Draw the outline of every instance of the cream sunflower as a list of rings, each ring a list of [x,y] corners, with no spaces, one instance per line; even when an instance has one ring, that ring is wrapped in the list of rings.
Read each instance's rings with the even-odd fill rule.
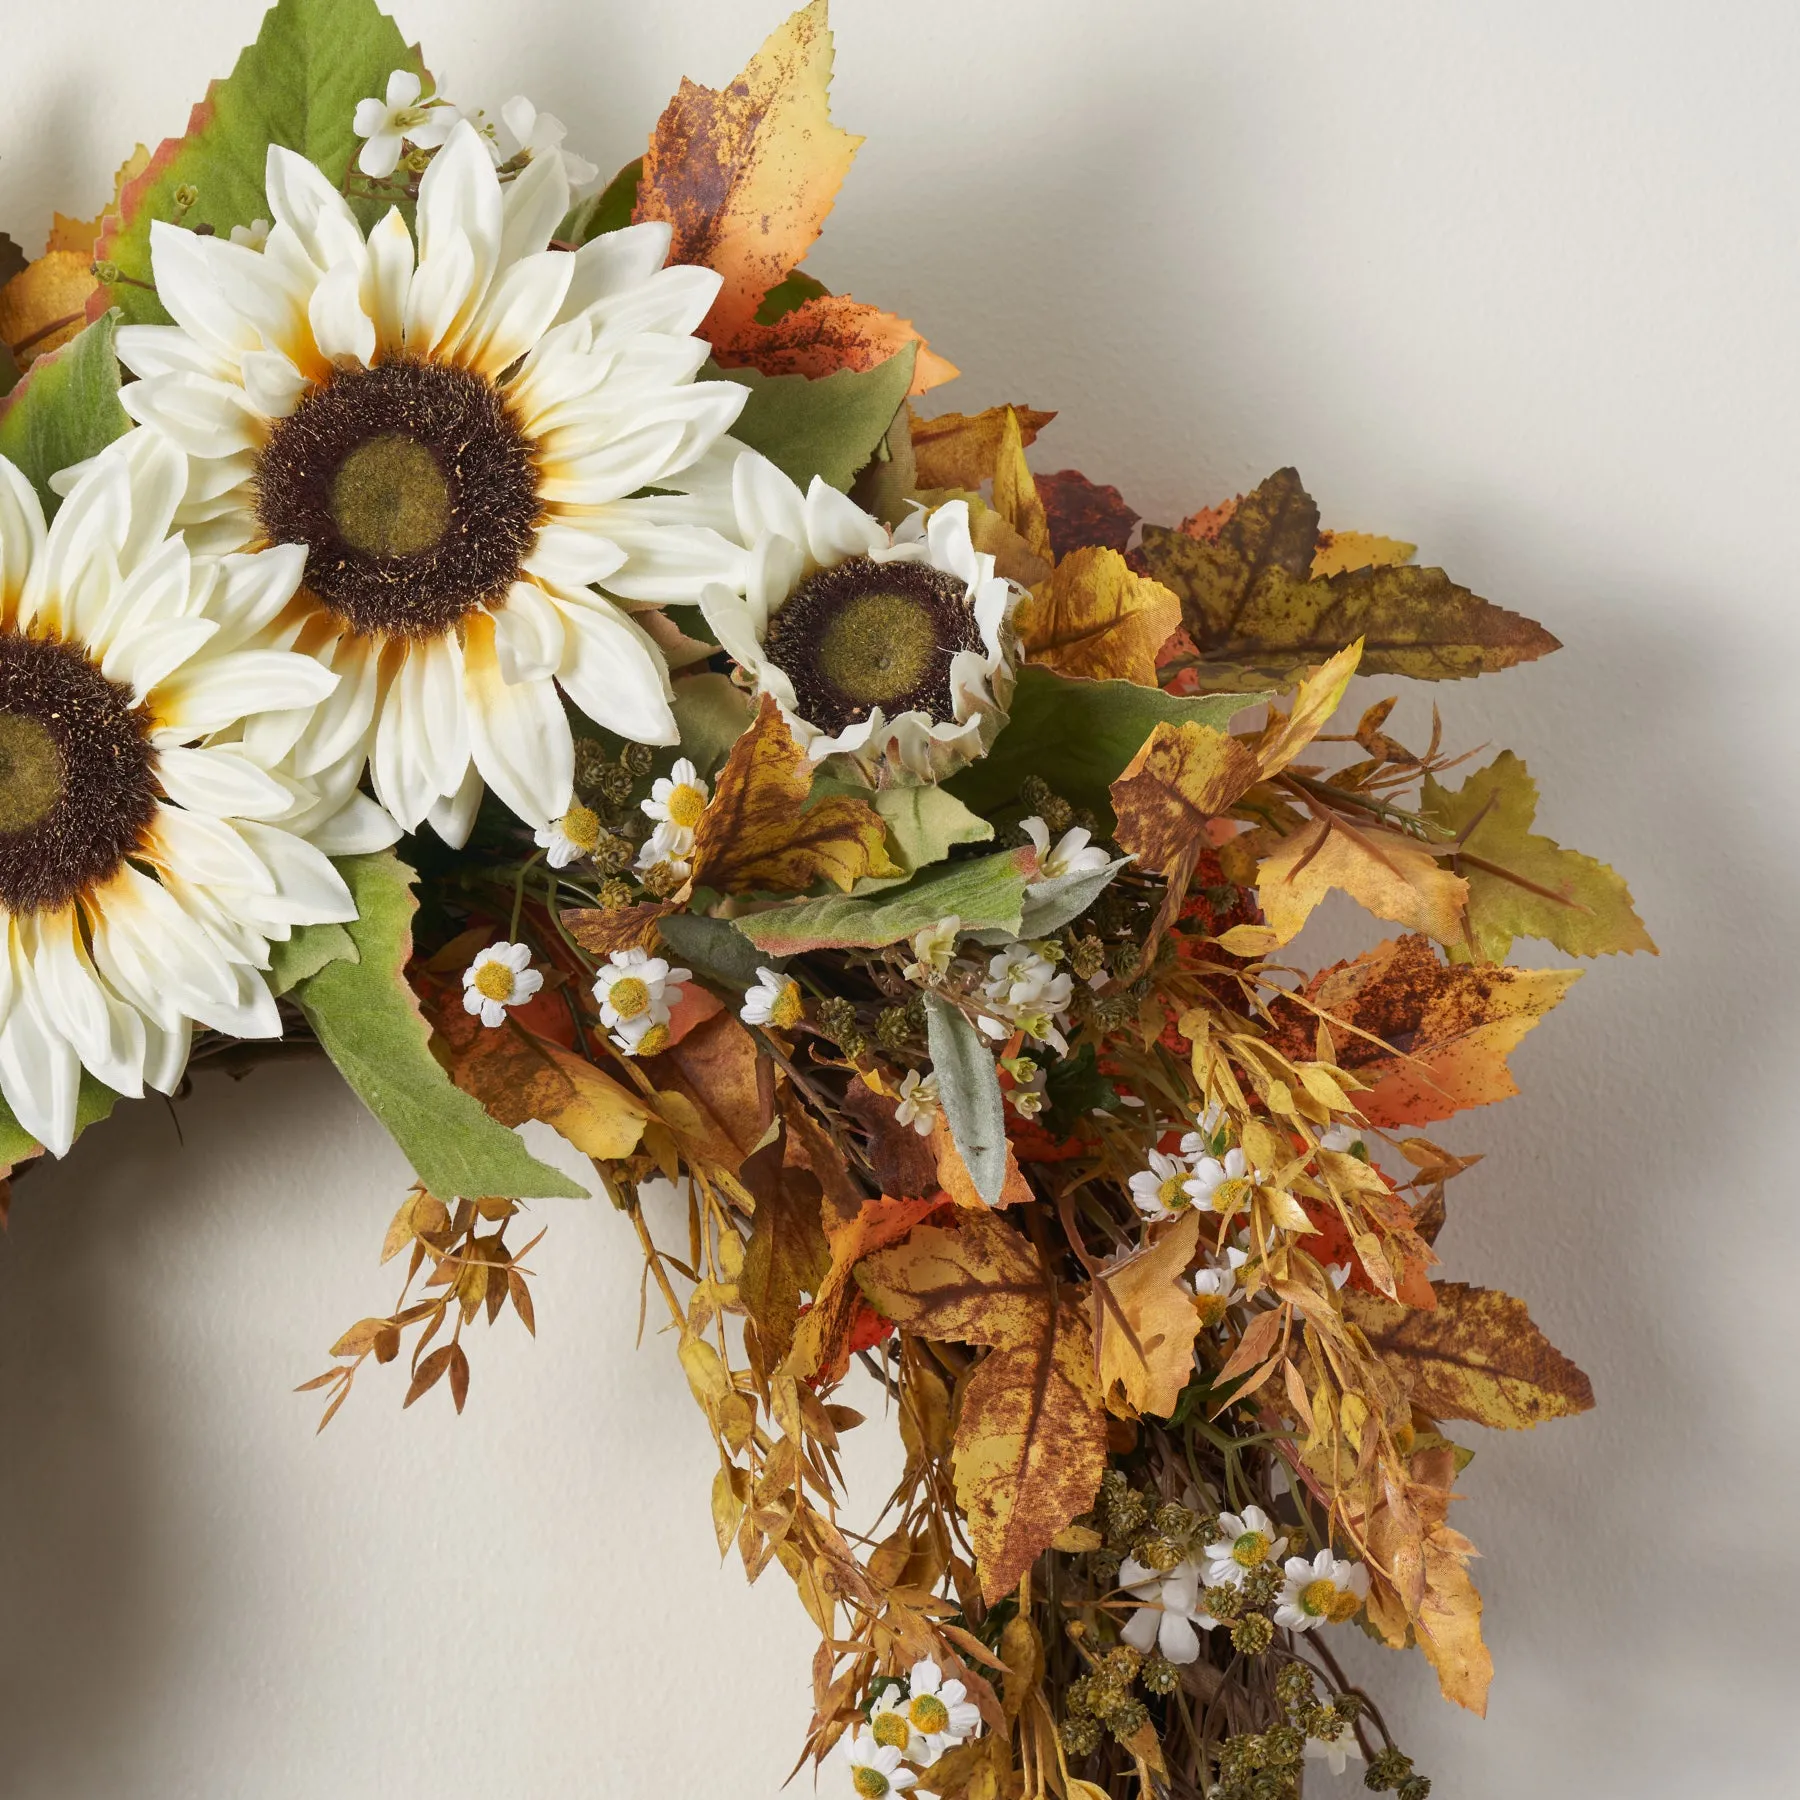
[[[814,763],[835,758],[873,783],[899,784],[935,781],[985,752],[1004,723],[1014,683],[1010,621],[1015,591],[971,541],[967,503],[959,500],[913,517],[892,532],[818,477],[805,493],[767,458],[745,451],[730,470],[729,533],[740,553],[715,540],[719,559],[700,601],[708,624],[756,692],[771,694]],[[641,560],[656,563],[654,548]]]
[[[36,492],[12,464],[0,457],[0,1093],[22,1127],[59,1156],[71,1145],[82,1069],[122,1095],[173,1091],[183,1072],[195,1022],[241,1037],[278,1037],[282,1025],[266,979],[270,946],[303,924],[354,919],[352,897],[324,854],[283,824],[334,807],[305,785],[272,772],[243,744],[225,742],[250,699],[291,708],[318,705],[337,680],[311,658],[254,645],[299,585],[303,554],[290,546],[220,559],[196,556],[169,528],[186,479],[181,455],[155,434],[132,431],[84,467],[48,529]]]
[[[377,798],[407,831],[428,819],[453,844],[467,836],[484,784],[535,829],[565,816],[572,802],[573,744],[558,688],[589,717],[632,741],[675,742],[664,658],[626,609],[593,590],[629,560],[608,526],[631,525],[633,545],[654,544],[662,530],[627,498],[696,464],[732,424],[746,394],[736,383],[694,381],[709,347],[693,334],[720,284],[708,269],[664,266],[669,228],[652,223],[601,236],[575,252],[546,248],[569,200],[562,158],[537,156],[505,187],[473,126],[457,123],[420,182],[416,240],[395,208],[365,238],[345,200],[309,161],[272,146],[265,171],[272,225],[262,252],[159,222],[151,234],[157,293],[176,324],[122,329],[119,355],[138,378],[123,394],[131,416],[168,436],[189,455],[188,485],[177,519],[197,549],[218,552],[283,543],[305,548],[306,584],[271,626],[270,643],[304,652],[341,677],[328,704],[266,712],[247,737],[265,761],[290,756],[300,777],[366,757]]]

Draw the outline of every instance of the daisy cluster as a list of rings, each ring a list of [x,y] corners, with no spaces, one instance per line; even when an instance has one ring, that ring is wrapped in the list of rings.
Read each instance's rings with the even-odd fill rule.
[[[980,1711],[968,1698],[963,1682],[946,1678],[937,1662],[927,1659],[915,1663],[904,1682],[893,1678],[880,1685],[871,1706],[868,1723],[838,1740],[849,1770],[851,1792],[861,1800],[882,1800],[911,1788],[918,1781],[918,1772],[932,1767],[944,1753],[980,1734],[982,1727]]]

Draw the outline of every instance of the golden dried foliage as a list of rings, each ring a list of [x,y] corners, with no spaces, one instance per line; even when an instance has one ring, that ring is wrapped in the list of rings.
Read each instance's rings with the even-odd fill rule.
[[[1202,1322],[1185,1277],[1196,1257],[1201,1216],[1191,1211],[1172,1224],[1157,1229],[1146,1246],[1093,1276],[1095,1287],[1105,1289],[1104,1299],[1097,1293],[1093,1319],[1100,1346],[1100,1379],[1110,1407],[1130,1414],[1170,1415],[1194,1371],[1194,1342]]]
[[[1098,679],[1120,679],[1155,687],[1157,654],[1180,624],[1180,602],[1167,588],[1132,571],[1122,554],[1111,548],[1085,547],[1073,550],[1058,563],[1049,579],[1021,601],[1015,622],[1026,659],[1072,675]]]
[[[916,485],[922,489],[954,489],[975,491],[994,475],[1006,435],[1009,414],[1017,422],[1021,448],[1029,446],[1057,414],[1020,405],[994,407],[975,414],[948,412],[929,419],[913,417],[909,428],[916,467]]]

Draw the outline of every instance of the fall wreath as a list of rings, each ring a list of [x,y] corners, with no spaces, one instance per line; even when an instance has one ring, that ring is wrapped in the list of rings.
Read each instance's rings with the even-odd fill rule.
[[[372,0],[283,0],[179,136],[129,159],[97,219],[58,218],[42,257],[8,256],[0,316],[0,1169],[63,1153],[117,1105],[278,1039],[324,1050],[417,1171],[380,1252],[405,1270],[394,1310],[351,1326],[314,1382],[329,1421],[371,1360],[465,1405],[471,1328],[508,1310],[533,1328],[526,1202],[583,1193],[514,1129],[540,1120],[592,1162],[718,1447],[712,1518],[752,1580],[777,1563],[821,1631],[805,1752],[847,1793],[1265,1800],[1298,1793],[1311,1758],[1414,1800],[1429,1788],[1332,1648],[1346,1631],[1423,1652],[1448,1699],[1481,1711],[1491,1673],[1467,1541],[1450,1522],[1462,1422],[1522,1428],[1590,1406],[1589,1385],[1507,1294],[1434,1277],[1447,1186],[1470,1162],[1426,1130],[1515,1092],[1505,1058],[1577,976],[1509,960],[1522,938],[1580,957],[1653,948],[1617,875],[1534,831],[1535,784],[1511,750],[1482,762],[1390,731],[1391,697],[1340,719],[1351,675],[1442,681],[1502,671],[1558,644],[1388,538],[1329,529],[1292,468],[1169,526],[1143,522],[1115,489],[1025,458],[1052,416],[1017,404],[927,416],[911,404],[956,374],[907,321],[822,286],[801,268],[857,145],[829,116],[826,0],[793,14],[726,89],[682,83],[638,159],[607,181],[523,98],[490,115],[453,104]],[[872,1536],[841,1520],[840,1437],[897,1430],[905,1472]],[[1333,890],[1398,933],[1313,973],[1284,959]]]

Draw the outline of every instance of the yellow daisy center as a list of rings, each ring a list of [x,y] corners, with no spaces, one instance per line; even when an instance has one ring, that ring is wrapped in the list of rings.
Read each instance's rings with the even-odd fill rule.
[[[596,813],[583,805],[577,804],[570,807],[557,826],[565,839],[585,854],[592,852],[599,842],[600,822]]]
[[[853,1768],[852,1781],[855,1792],[865,1800],[882,1800],[890,1793],[891,1784],[887,1776],[874,1767],[859,1764]]]
[[[949,1712],[941,1699],[934,1695],[920,1695],[910,1702],[909,1713],[912,1724],[921,1734],[929,1735],[945,1732],[949,1725]]]
[[[803,1016],[803,1002],[797,983],[789,981],[770,1005],[768,1022],[779,1029],[791,1029],[799,1023]]]
[[[911,1731],[906,1719],[898,1713],[885,1712],[876,1714],[872,1722],[872,1733],[877,1744],[904,1750],[910,1741]]]
[[[1209,1202],[1211,1209],[1219,1215],[1231,1215],[1248,1204],[1253,1184],[1246,1178],[1228,1178],[1212,1190]]]
[[[667,1026],[662,1024],[652,1026],[639,1041],[634,1054],[641,1056],[652,1056],[659,1053],[669,1045],[671,1035]]]
[[[1157,1200],[1165,1211],[1176,1212],[1185,1210],[1192,1202],[1185,1189],[1186,1182],[1189,1178],[1185,1173],[1179,1171],[1163,1179],[1157,1190]]]
[[[473,984],[477,991],[487,999],[503,1003],[510,1000],[514,990],[515,976],[512,970],[498,960],[489,960],[479,967]]]
[[[1240,1566],[1246,1569],[1254,1569],[1266,1560],[1271,1545],[1267,1534],[1252,1530],[1245,1532],[1236,1538],[1231,1551],[1232,1559]]]
[[[1228,1302],[1224,1296],[1214,1293],[1202,1293],[1195,1296],[1195,1303],[1204,1328],[1214,1327],[1224,1319],[1228,1309]]]
[[[1328,1610],[1327,1616],[1334,1623],[1345,1623],[1354,1616],[1360,1608],[1362,1602],[1354,1591],[1347,1589],[1338,1591]]]
[[[651,995],[647,984],[640,978],[628,976],[613,983],[609,988],[607,998],[614,1012],[623,1020],[633,1019],[647,1011],[651,1003]]]
[[[679,784],[671,790],[666,803],[667,814],[670,822],[681,828],[690,830],[696,827],[706,807],[706,797],[697,787],[689,784]]]
[[[1301,1590],[1299,1600],[1301,1610],[1311,1617],[1326,1617],[1330,1615],[1337,1600],[1339,1591],[1335,1583],[1327,1577],[1314,1580]]]

